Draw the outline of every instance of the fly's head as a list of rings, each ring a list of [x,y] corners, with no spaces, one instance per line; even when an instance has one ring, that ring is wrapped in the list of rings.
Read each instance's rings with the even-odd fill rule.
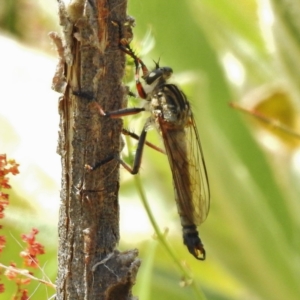
[[[173,72],[172,68],[168,67],[159,67],[159,63],[154,63],[156,64],[156,68],[148,73],[143,75],[143,78],[145,82],[144,88],[147,94],[151,92],[161,85],[166,84],[167,81],[171,76]]]
[[[172,68],[168,67],[158,67],[150,72],[145,76],[144,77],[146,84],[151,85],[155,82],[163,84],[164,83],[170,78],[173,72]]]

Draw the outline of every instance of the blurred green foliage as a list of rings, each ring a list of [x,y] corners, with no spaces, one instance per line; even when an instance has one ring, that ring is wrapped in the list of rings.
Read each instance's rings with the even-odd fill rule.
[[[59,31],[59,26],[57,12],[57,1],[47,0],[43,1],[25,0],[7,0],[3,1],[0,1],[0,27],[1,31],[12,36],[33,47],[42,49],[45,52],[50,52],[52,47],[50,45],[48,35],[49,31]]]
[[[210,213],[205,223],[199,228],[207,253],[207,260],[203,262],[196,261],[182,244],[180,225],[175,206],[170,173],[166,157],[146,148],[140,178],[160,229],[169,228],[167,238],[178,259],[190,273],[194,280],[192,286],[180,287],[183,274],[159,242],[147,234],[142,241],[121,231],[121,248],[126,249],[138,246],[143,261],[134,292],[141,300],[154,299],[173,299],[178,300],[206,298],[212,300],[239,299],[282,299],[297,300],[300,294],[300,263],[299,214],[300,210],[299,191],[298,143],[287,146],[293,137],[288,135],[283,139],[277,133],[276,128],[262,128],[251,123],[251,117],[246,118],[227,104],[234,100],[253,109],[260,107],[263,97],[247,97],[247,103],[242,101],[246,94],[263,86],[271,96],[276,94],[276,88],[284,86],[283,98],[292,99],[288,106],[282,100],[282,110],[288,110],[295,120],[293,130],[298,130],[299,108],[299,31],[297,17],[299,13],[300,1],[273,0],[270,7],[267,1],[246,0],[242,1],[228,0],[146,1],[130,0],[128,13],[135,17],[137,25],[134,29],[135,36],[133,44],[149,68],[160,56],[160,64],[171,66],[174,71],[174,80],[179,84],[190,99],[200,134],[209,176],[212,196]],[[121,206],[127,206],[123,199],[134,202],[138,197],[134,179],[122,171]],[[149,54],[142,50],[151,48],[149,39],[145,46],[141,43],[149,29],[156,45]],[[125,120],[138,133],[144,119],[136,118]],[[18,24],[2,23],[2,27],[20,35]],[[50,246],[48,259],[52,267],[56,264],[55,249]],[[276,119],[276,115],[272,115],[273,105],[271,100],[262,112]],[[153,143],[161,145],[156,135],[150,131],[149,138]],[[237,77],[232,76],[236,66],[240,70]],[[33,298],[43,297],[38,290]],[[52,270],[52,277],[53,281],[56,273]],[[16,11],[9,18],[14,18]],[[134,146],[129,146],[130,153]]]
[[[180,231],[171,230],[169,240],[180,258],[186,260],[193,274],[197,286],[201,286],[207,299],[297,299],[300,292],[299,244],[298,237],[299,229],[298,214],[300,210],[299,193],[296,183],[299,176],[295,163],[298,147],[285,149],[286,141],[277,136],[276,130],[265,132],[260,140],[258,135],[260,128],[252,127],[251,123],[228,105],[232,101],[242,101],[245,95],[259,87],[273,84],[285,87],[285,93],[292,97],[293,106],[286,105],[298,120],[299,95],[294,87],[298,68],[296,55],[289,59],[293,63],[287,66],[282,58],[286,58],[286,38],[296,50],[300,31],[293,22],[295,4],[289,6],[288,1],[274,1],[275,11],[272,24],[267,22],[272,16],[272,11],[265,1],[183,1],[150,1],[144,2],[131,0],[128,12],[136,18],[135,40],[141,40],[149,28],[155,40],[155,48],[144,57],[148,66],[160,56],[161,65],[173,66],[175,81],[183,77],[187,70],[196,75],[196,80],[181,85],[191,101],[198,126],[209,174],[212,193],[211,210],[207,220],[199,229],[207,251],[207,260],[203,263],[194,260],[181,245]],[[175,277],[171,262],[157,246],[152,268],[152,289],[147,299],[164,299],[198,299],[189,287],[181,288],[176,284],[168,291],[159,286],[158,282],[179,281],[180,271]],[[158,162],[157,167],[153,166],[159,155],[150,151],[143,163],[142,177],[150,201],[169,201],[168,208],[172,207],[173,196],[165,190],[170,178],[162,172],[170,172]],[[242,71],[235,82],[230,75],[235,66],[225,61],[229,54],[234,57]],[[247,105],[253,109],[260,100],[254,98]],[[137,295],[147,283],[137,283]],[[272,140],[268,141],[271,136],[281,147],[272,147]],[[142,249],[141,256],[147,261],[148,254]],[[286,33],[278,37],[279,28]],[[174,212],[173,220],[180,223]],[[286,139],[295,139],[287,134]],[[272,112],[272,102],[268,109]],[[266,142],[270,148],[263,147]],[[161,182],[161,178],[166,178],[165,182]],[[165,279],[160,277],[165,272]],[[156,190],[153,196],[151,189]],[[167,222],[161,221],[164,227]],[[288,109],[282,105],[282,110]],[[269,93],[273,93],[270,86]]]

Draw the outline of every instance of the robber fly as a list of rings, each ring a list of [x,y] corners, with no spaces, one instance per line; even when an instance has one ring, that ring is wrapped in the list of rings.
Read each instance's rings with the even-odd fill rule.
[[[154,70],[149,71],[141,59],[135,55],[129,44],[120,44],[120,49],[133,58],[135,65],[135,74],[136,86],[139,96],[148,102],[145,107],[139,108],[125,108],[117,111],[105,112],[102,108],[98,106],[101,115],[112,118],[119,118],[128,115],[136,114],[143,111],[149,111],[151,115],[147,120],[144,126],[140,136],[123,129],[123,133],[129,135],[138,140],[137,149],[133,167],[129,166],[118,157],[114,156],[132,175],[138,173],[141,163],[143,148],[145,144],[153,148],[156,147],[146,141],[147,132],[151,126],[155,126],[158,130],[162,138],[173,176],[173,182],[178,212],[180,216],[183,233],[183,240],[189,251],[194,257],[200,260],[204,260],[206,255],[204,247],[198,234],[197,228],[206,218],[209,210],[210,200],[210,194],[207,173],[202,150],[198,133],[191,109],[190,105],[185,95],[176,85],[167,82],[173,72],[170,67],[160,67],[157,62]],[[142,69],[144,84],[140,83],[140,68]],[[89,169],[95,169],[104,163],[102,161]]]

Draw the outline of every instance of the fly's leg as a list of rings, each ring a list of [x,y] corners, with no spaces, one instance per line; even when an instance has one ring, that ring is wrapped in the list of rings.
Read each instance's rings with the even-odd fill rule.
[[[112,25],[118,26],[119,30],[119,47],[123,52],[127,54],[131,57],[133,58],[135,66],[135,77],[136,85],[139,95],[142,99],[146,99],[147,95],[140,81],[139,69],[142,68],[143,76],[141,77],[146,77],[149,73],[148,69],[141,59],[136,55],[129,45],[131,41],[133,36],[132,31],[132,27],[136,26],[135,25],[135,21],[132,17],[128,16],[126,19],[126,22],[122,24],[118,21],[112,21]]]
[[[146,99],[147,98],[147,94],[144,89],[140,81],[140,73],[139,75],[140,66],[141,66],[143,74],[142,78],[143,77],[146,77],[149,73],[149,71],[145,64],[143,62],[134,52],[130,47],[129,44],[123,45],[124,44],[120,44],[120,49],[131,57],[133,58],[135,65],[135,77],[136,87],[139,95],[142,99]]]
[[[138,77],[139,79],[139,67],[141,64],[142,71],[144,76],[148,75],[149,71],[145,64],[144,63],[134,52],[128,44],[125,45],[121,44],[120,47],[120,49],[131,57],[133,58],[135,64],[136,70],[136,74]]]
[[[125,108],[114,111],[108,112],[104,112],[102,109],[99,104],[95,103],[97,106],[101,115],[106,117],[115,118],[120,118],[126,116],[133,115],[141,112],[146,110],[143,108],[135,108],[137,107],[129,108]]]
[[[88,165],[85,165],[85,169],[89,170],[87,171],[92,171],[97,169],[103,165],[104,165],[109,162],[113,160],[114,158],[115,160],[115,155],[111,155],[113,156],[110,156],[103,160],[99,162],[98,162],[92,166]]]
[[[140,168],[144,146],[146,141],[146,137],[147,133],[146,128],[144,128],[139,138],[139,139],[135,156],[133,166],[131,167],[120,158],[118,154],[113,155],[109,157],[102,161],[96,163],[94,166],[86,165],[86,169],[92,171],[109,162],[114,159],[118,161],[127,171],[133,175],[137,174]]]
[[[135,133],[123,128],[122,130],[122,134],[125,135],[130,136],[130,137],[139,141],[140,137],[139,135],[135,134]],[[164,150],[147,141],[145,141],[145,145],[146,145],[151,148],[161,153],[166,154]]]
[[[134,161],[133,166],[134,167],[131,167],[127,164],[116,154],[109,157],[102,161],[98,162],[94,165],[93,166],[87,165],[86,164],[86,169],[92,171],[113,160],[114,159],[118,161],[127,171],[133,175],[137,174],[140,168],[142,158],[143,150],[145,143],[147,132],[145,128],[144,128],[139,138],[138,144]]]
[[[146,142],[147,129],[147,123],[143,129],[141,134],[139,137],[132,133],[128,134],[138,138],[138,143],[135,157],[133,167],[131,167],[127,164],[116,154],[109,157],[102,161],[98,162],[93,166],[86,165],[86,168],[91,171],[96,169],[110,161],[114,159],[118,161],[127,171],[134,175],[138,173],[141,163],[144,146]],[[144,108],[126,108],[115,111],[108,112],[104,112],[100,105],[97,103],[95,103],[101,115],[106,117],[115,118],[120,118],[124,116],[135,114],[145,110]],[[130,132],[125,130],[127,134]]]
[[[119,33],[120,37],[119,42],[119,48],[125,53],[132,57],[134,61],[135,65],[135,77],[136,85],[139,95],[142,99],[146,99],[147,95],[142,86],[140,79],[139,70],[141,65],[143,76],[147,76],[149,72],[146,66],[141,59],[137,56],[136,56],[134,52],[129,45],[132,39],[132,33],[131,29],[134,25],[134,19],[130,19],[122,25],[120,22],[116,21],[111,22],[115,25],[119,27]],[[124,35],[124,24],[127,29],[126,33]],[[128,28],[130,33],[128,37],[128,35]]]
[[[123,128],[122,130],[122,134],[129,136],[139,141],[137,149],[135,158],[134,167],[130,168],[126,163],[117,156],[113,155],[109,157],[104,160],[97,163],[93,166],[86,165],[86,168],[92,171],[109,162],[114,159],[118,160],[121,165],[132,174],[136,174],[138,172],[141,162],[142,154],[140,154],[140,158],[138,154],[138,153],[144,149],[140,150],[139,149],[144,146],[140,146],[139,143],[143,143],[149,147],[161,153],[165,154],[164,150],[145,140],[146,136],[144,138],[142,135],[140,136]]]
[[[95,104],[94,104],[97,108],[100,114],[100,115],[105,116],[112,118],[119,118],[125,116],[136,114],[140,112],[146,110],[143,108],[130,108],[120,109],[116,111],[108,112],[105,113],[99,104],[95,102]],[[128,130],[123,128],[122,131],[123,134],[131,137],[139,141],[141,138],[142,137]],[[165,151],[160,148],[149,142],[145,141],[145,144],[151,148],[155,150],[164,154],[165,154]]]
[[[145,125],[140,136],[139,137],[138,143],[134,160],[133,166],[132,168],[121,159],[118,157],[117,159],[122,166],[129,172],[134,175],[137,174],[140,168],[142,159],[143,151],[146,140],[147,130],[146,132],[146,127]]]

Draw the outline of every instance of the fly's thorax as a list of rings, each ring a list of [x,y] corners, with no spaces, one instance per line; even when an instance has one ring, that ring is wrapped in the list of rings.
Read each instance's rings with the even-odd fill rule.
[[[157,119],[159,118],[163,125],[168,127],[175,128],[181,128],[185,127],[188,123],[189,118],[191,114],[189,104],[183,92],[179,90],[177,86],[173,84],[164,84],[154,89],[150,96],[150,109],[153,118]]]

